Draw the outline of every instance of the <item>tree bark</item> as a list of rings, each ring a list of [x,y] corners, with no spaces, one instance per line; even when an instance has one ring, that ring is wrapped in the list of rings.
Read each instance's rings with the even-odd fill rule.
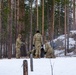
[[[12,0],[8,0],[8,6],[9,10],[8,19],[8,40],[9,38],[8,43],[8,58],[9,60],[12,56],[12,22],[13,18],[12,20],[13,16],[13,11],[12,4],[10,4],[14,1]]]
[[[17,1],[17,6],[16,4],[17,13],[16,11],[17,15],[17,23],[16,28],[17,26],[16,30],[17,28],[17,36],[19,32],[20,34],[19,29],[19,0],[15,0]]]
[[[22,32],[23,33],[25,29],[24,22],[25,11],[24,4],[24,0],[20,0],[19,3],[19,32]]]
[[[32,50],[32,0],[30,2],[30,44],[29,49]]]
[[[39,30],[38,19],[38,0],[36,0],[36,9],[37,13],[36,11],[37,15],[37,29],[35,30]]]
[[[76,23],[75,19],[76,15],[75,17],[75,0],[73,0],[73,24],[72,29],[75,30],[76,28],[76,24],[75,21]]]
[[[43,42],[44,40],[44,0],[42,0],[42,30]]]
[[[65,11],[64,22],[64,27],[65,39],[65,57],[66,55],[66,41],[67,37],[66,28],[66,23],[67,25],[66,20],[66,0],[65,1]]]
[[[1,35],[2,25],[1,21],[2,23],[1,19],[2,15],[1,16],[2,10],[2,0],[0,0],[0,58],[2,58],[2,52],[1,45],[2,47],[1,42]]]
[[[69,10],[69,4],[67,4],[67,10],[66,8],[67,12],[67,52],[69,52],[69,31],[70,29],[69,26],[70,28],[69,23],[69,13],[70,15]],[[68,0],[68,1],[69,1],[70,0]]]
[[[49,39],[50,41],[53,39],[54,35],[54,0],[52,0],[51,13],[50,11],[51,16],[49,28],[49,37],[50,35]]]
[[[17,6],[17,0],[14,0],[14,21],[15,33],[15,41],[17,37],[17,8],[16,10]]]

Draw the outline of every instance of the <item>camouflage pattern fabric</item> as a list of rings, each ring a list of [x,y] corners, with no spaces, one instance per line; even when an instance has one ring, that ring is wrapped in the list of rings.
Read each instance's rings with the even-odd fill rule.
[[[20,38],[17,38],[16,43],[16,58],[20,58],[20,50],[22,43]]]
[[[33,38],[33,44],[35,45],[36,53],[35,52],[36,57],[40,57],[41,51],[42,39],[42,35],[40,33],[36,33]]]
[[[54,57],[53,50],[53,49],[50,44],[46,43],[45,42],[45,46],[46,58],[53,58]]]

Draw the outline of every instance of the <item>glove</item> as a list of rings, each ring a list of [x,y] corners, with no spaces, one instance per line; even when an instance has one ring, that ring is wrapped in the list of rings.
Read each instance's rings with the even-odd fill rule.
[[[43,47],[43,45],[40,46]]]
[[[35,45],[32,46],[35,47]]]
[[[47,52],[44,52],[45,55]]]

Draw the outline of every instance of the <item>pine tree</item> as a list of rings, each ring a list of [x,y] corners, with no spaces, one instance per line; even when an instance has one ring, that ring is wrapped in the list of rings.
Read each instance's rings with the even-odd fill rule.
[[[64,8],[65,12],[64,20],[65,24],[64,22],[64,27],[65,39],[65,56],[66,54],[66,40],[67,38],[66,31],[67,33],[66,28],[66,23],[67,25],[66,20],[66,0],[65,1],[65,10]]]
[[[75,18],[75,0],[73,0],[73,24],[72,29],[75,30],[76,28],[76,27],[75,24],[76,26],[75,21],[76,23]]]
[[[13,0],[8,0],[8,7],[9,11],[8,16],[8,26],[7,30],[8,34],[8,40],[9,38],[8,43],[8,58],[10,59],[12,55],[12,24],[13,12],[12,4]]]
[[[43,41],[44,39],[44,0],[42,0],[42,31]]]
[[[1,30],[2,26],[2,22],[1,24],[2,20],[1,22],[2,14],[1,16],[2,11],[1,10],[2,10],[1,6],[2,4],[2,0],[0,0],[0,58],[2,57],[2,53],[1,44],[1,32],[2,28]]]

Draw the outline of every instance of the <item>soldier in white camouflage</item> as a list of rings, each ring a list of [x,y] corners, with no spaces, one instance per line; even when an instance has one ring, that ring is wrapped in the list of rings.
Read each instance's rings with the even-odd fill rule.
[[[41,52],[41,46],[43,46],[42,41],[43,43],[42,36],[40,33],[38,29],[37,31],[33,38],[33,46],[35,46],[35,50],[36,50],[35,56],[36,58],[40,58]]]
[[[45,57],[48,58],[54,58],[55,57],[53,49],[50,44],[49,44],[47,40],[45,40],[45,53],[46,53]]]
[[[21,40],[21,34],[18,34],[18,38],[16,40],[16,58],[20,58],[21,54],[20,49],[22,44],[24,44]]]

